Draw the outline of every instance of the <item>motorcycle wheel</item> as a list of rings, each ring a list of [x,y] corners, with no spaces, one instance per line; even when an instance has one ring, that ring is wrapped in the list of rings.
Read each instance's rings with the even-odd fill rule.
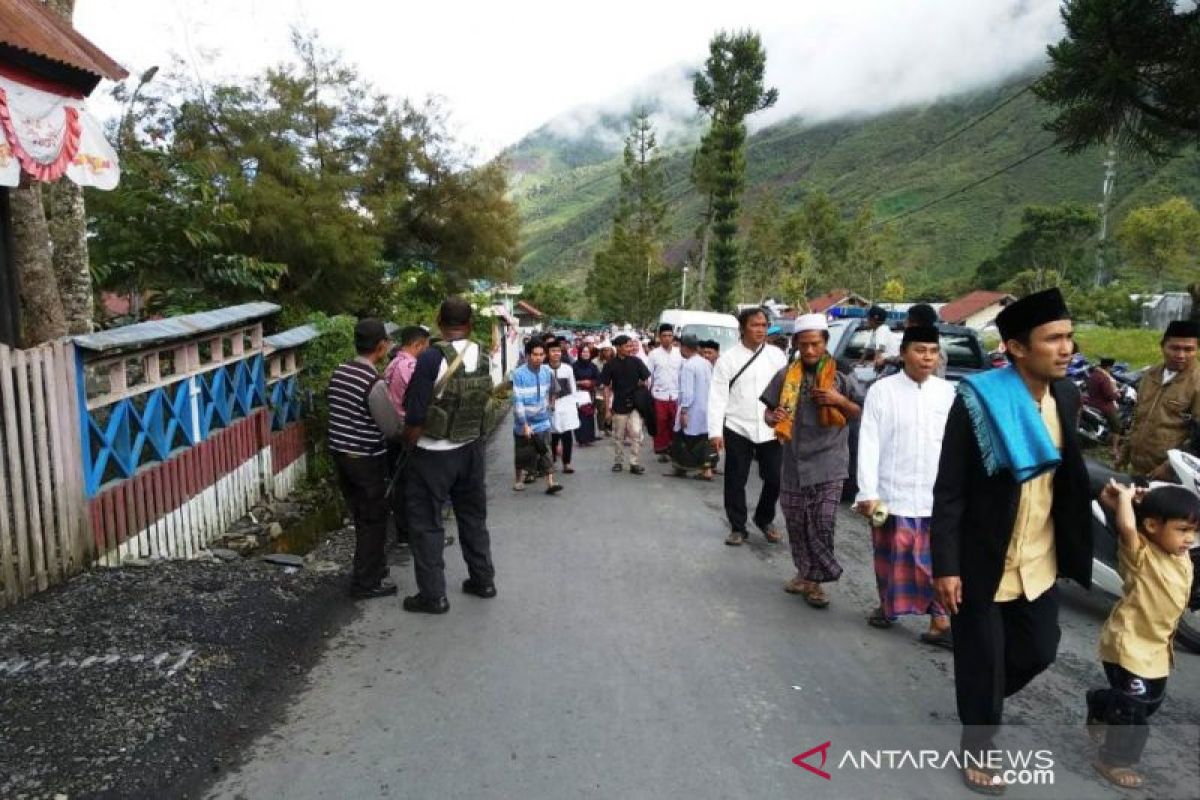
[[[1184,614],[1179,623],[1176,635],[1176,641],[1184,647],[1194,653],[1200,653],[1200,610],[1192,610],[1188,609]]]

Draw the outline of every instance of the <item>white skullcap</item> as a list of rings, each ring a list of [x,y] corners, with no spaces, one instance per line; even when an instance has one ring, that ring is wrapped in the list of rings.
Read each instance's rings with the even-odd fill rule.
[[[828,325],[824,314],[817,313],[801,315],[796,319],[795,328],[796,333],[808,331],[828,331]]]

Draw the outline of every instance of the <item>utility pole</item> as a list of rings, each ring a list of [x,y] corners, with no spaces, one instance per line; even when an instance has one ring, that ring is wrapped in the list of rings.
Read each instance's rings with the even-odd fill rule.
[[[1105,170],[1102,192],[1102,200],[1099,205],[1100,213],[1100,226],[1096,256],[1097,262],[1095,278],[1095,284],[1097,288],[1102,287],[1108,279],[1106,262],[1107,250],[1108,215],[1115,179],[1116,154],[1115,149],[1110,146],[1107,157],[1104,162]]]
[[[680,308],[687,308],[686,303],[687,278],[689,267],[685,262],[682,269],[682,280],[681,291]]]

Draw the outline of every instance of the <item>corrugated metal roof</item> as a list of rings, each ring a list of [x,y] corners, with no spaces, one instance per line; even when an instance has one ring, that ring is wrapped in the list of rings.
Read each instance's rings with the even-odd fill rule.
[[[304,325],[264,338],[264,344],[274,350],[280,350],[289,349],[301,346],[317,338],[320,334],[315,325]]]
[[[0,0],[0,42],[50,60],[114,81],[122,80],[129,74],[124,68],[77,31],[65,20],[38,0]]]
[[[134,349],[178,339],[191,338],[204,333],[213,332],[243,324],[272,315],[281,310],[279,305],[266,302],[255,302],[209,311],[179,316],[166,319],[139,323],[96,333],[72,337],[76,345],[89,351],[106,352],[127,349]]]

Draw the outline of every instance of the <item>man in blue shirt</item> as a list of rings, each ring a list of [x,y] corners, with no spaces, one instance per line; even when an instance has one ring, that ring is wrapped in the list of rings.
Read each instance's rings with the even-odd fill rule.
[[[551,414],[557,389],[553,371],[545,364],[546,346],[536,338],[527,345],[525,363],[513,372],[514,453],[516,477],[513,487],[514,491],[524,490],[526,477],[545,476],[547,483],[546,493],[552,495],[562,491],[562,486],[555,483],[551,455]]]

